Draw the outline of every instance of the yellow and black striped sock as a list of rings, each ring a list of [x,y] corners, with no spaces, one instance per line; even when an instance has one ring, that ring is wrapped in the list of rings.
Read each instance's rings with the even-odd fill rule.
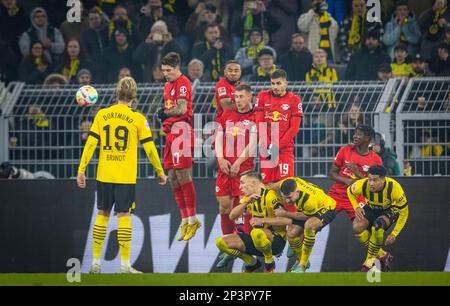
[[[263,253],[265,261],[265,263],[269,263],[268,264],[273,262],[272,245],[271,241],[268,238],[265,233],[262,229],[253,229],[250,234],[251,236],[256,249],[262,253]]]
[[[118,220],[118,241],[120,249],[121,258],[122,264],[129,264],[130,255],[132,238],[131,216],[125,216],[123,217],[119,217]]]
[[[313,247],[315,243],[315,231],[307,231],[305,228],[304,235],[303,245],[302,248],[302,252],[300,261],[300,265],[305,267],[307,263],[312,252]]]
[[[287,238],[289,245],[296,256],[300,263],[302,251],[302,241],[300,237],[293,237],[291,238],[289,237]]]
[[[93,229],[93,258],[95,259],[99,259],[101,255],[103,245],[106,235],[107,225],[109,218],[108,216],[98,215],[97,215],[95,223]]]
[[[368,253],[365,262],[366,266],[372,266],[373,264],[373,260],[378,257],[379,252],[382,246],[382,244],[384,236],[384,229],[381,228],[377,230],[375,227],[372,227],[372,233],[369,242],[368,249]]]
[[[227,244],[225,242],[222,237],[219,237],[216,241],[216,245],[219,250],[226,254],[242,259],[247,265],[251,265],[255,264],[255,258],[252,256],[242,252],[240,250],[234,249],[229,248]]]
[[[368,247],[370,238],[371,236],[370,231],[366,229],[362,233],[358,234],[355,234],[355,236],[359,241],[361,244],[367,247]]]

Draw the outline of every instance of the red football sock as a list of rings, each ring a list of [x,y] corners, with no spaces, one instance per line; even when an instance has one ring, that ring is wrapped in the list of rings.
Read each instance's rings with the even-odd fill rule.
[[[192,181],[191,181],[181,186],[182,191],[183,190],[184,198],[185,204],[186,202],[187,217],[191,217],[196,215],[196,193],[194,185]]]
[[[229,214],[220,214],[221,218],[221,224],[222,234],[224,235],[231,234],[234,232],[235,226],[235,222],[229,218]]]
[[[177,205],[179,208],[179,209],[181,216],[182,219],[188,218],[188,216],[186,204],[184,199],[184,195],[181,185],[180,187],[174,188],[173,191]]]
[[[251,224],[250,226],[250,222],[249,222],[252,217],[252,215],[250,214],[245,214],[244,217],[244,233],[249,234],[250,234],[250,233],[252,229]]]

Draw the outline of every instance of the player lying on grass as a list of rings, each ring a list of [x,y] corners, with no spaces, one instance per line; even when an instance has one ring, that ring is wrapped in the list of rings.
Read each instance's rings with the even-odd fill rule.
[[[368,251],[366,259],[362,267],[361,271],[366,272],[374,265],[376,258],[381,256],[383,251],[381,248],[383,243],[384,233],[395,223],[395,227],[385,241],[385,245],[391,245],[395,243],[397,237],[402,230],[408,218],[409,211],[406,197],[402,188],[398,182],[391,178],[386,177],[387,170],[382,166],[376,165],[369,168],[368,173],[368,178],[359,180],[347,188],[348,196],[355,210],[356,217],[353,223],[353,230],[355,235],[362,244],[368,247]],[[389,253],[389,260],[381,261],[383,271],[389,271],[391,262],[393,258]],[[358,198],[362,194],[367,204],[363,207],[359,207]]]
[[[288,205],[293,205],[297,208],[295,212],[288,211],[281,208],[275,211],[276,216],[293,219],[287,230],[287,239],[291,248],[297,257],[297,261],[291,269],[291,272],[298,273],[304,273],[309,267],[309,260],[315,241],[316,233],[333,221],[336,215],[336,202],[321,189],[314,185],[296,177],[285,179],[278,184],[272,185],[274,189],[279,189],[282,201]],[[301,239],[303,233],[303,243]]]
[[[217,248],[224,253],[240,258],[245,262],[245,272],[252,272],[258,269],[263,264],[253,256],[264,256],[264,272],[273,272],[275,268],[274,255],[281,254],[285,246],[286,226],[291,223],[290,219],[276,216],[274,211],[282,206],[281,201],[274,190],[267,189],[263,183],[260,174],[253,172],[241,175],[240,184],[240,188],[244,196],[241,200],[239,205],[234,208],[230,214],[230,219],[235,219],[247,211],[251,211],[252,218],[250,221],[252,228],[250,234],[241,233],[225,235],[216,239]]]

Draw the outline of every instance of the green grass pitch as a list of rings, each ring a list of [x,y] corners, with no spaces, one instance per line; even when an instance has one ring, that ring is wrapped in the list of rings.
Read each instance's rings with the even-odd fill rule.
[[[365,273],[356,272],[322,273],[310,273],[302,274],[280,273],[269,274],[255,273],[251,274],[223,273],[195,274],[191,273],[159,274],[153,273],[137,275],[104,274],[98,275],[81,274],[81,283],[69,283],[66,279],[66,274],[0,274],[0,286],[11,285],[43,286],[48,285],[88,286],[107,285],[170,286],[259,286],[298,286],[307,285],[311,286],[372,285],[401,285],[424,286],[429,285],[450,286],[450,273],[442,272],[390,272],[381,274],[381,283],[368,283]]]

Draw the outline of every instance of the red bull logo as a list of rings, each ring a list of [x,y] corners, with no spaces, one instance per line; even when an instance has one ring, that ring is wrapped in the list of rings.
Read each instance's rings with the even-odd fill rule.
[[[288,115],[280,113],[281,112],[275,111],[271,113],[266,113],[265,119],[267,119],[271,120],[275,122],[280,121],[288,121]]]

